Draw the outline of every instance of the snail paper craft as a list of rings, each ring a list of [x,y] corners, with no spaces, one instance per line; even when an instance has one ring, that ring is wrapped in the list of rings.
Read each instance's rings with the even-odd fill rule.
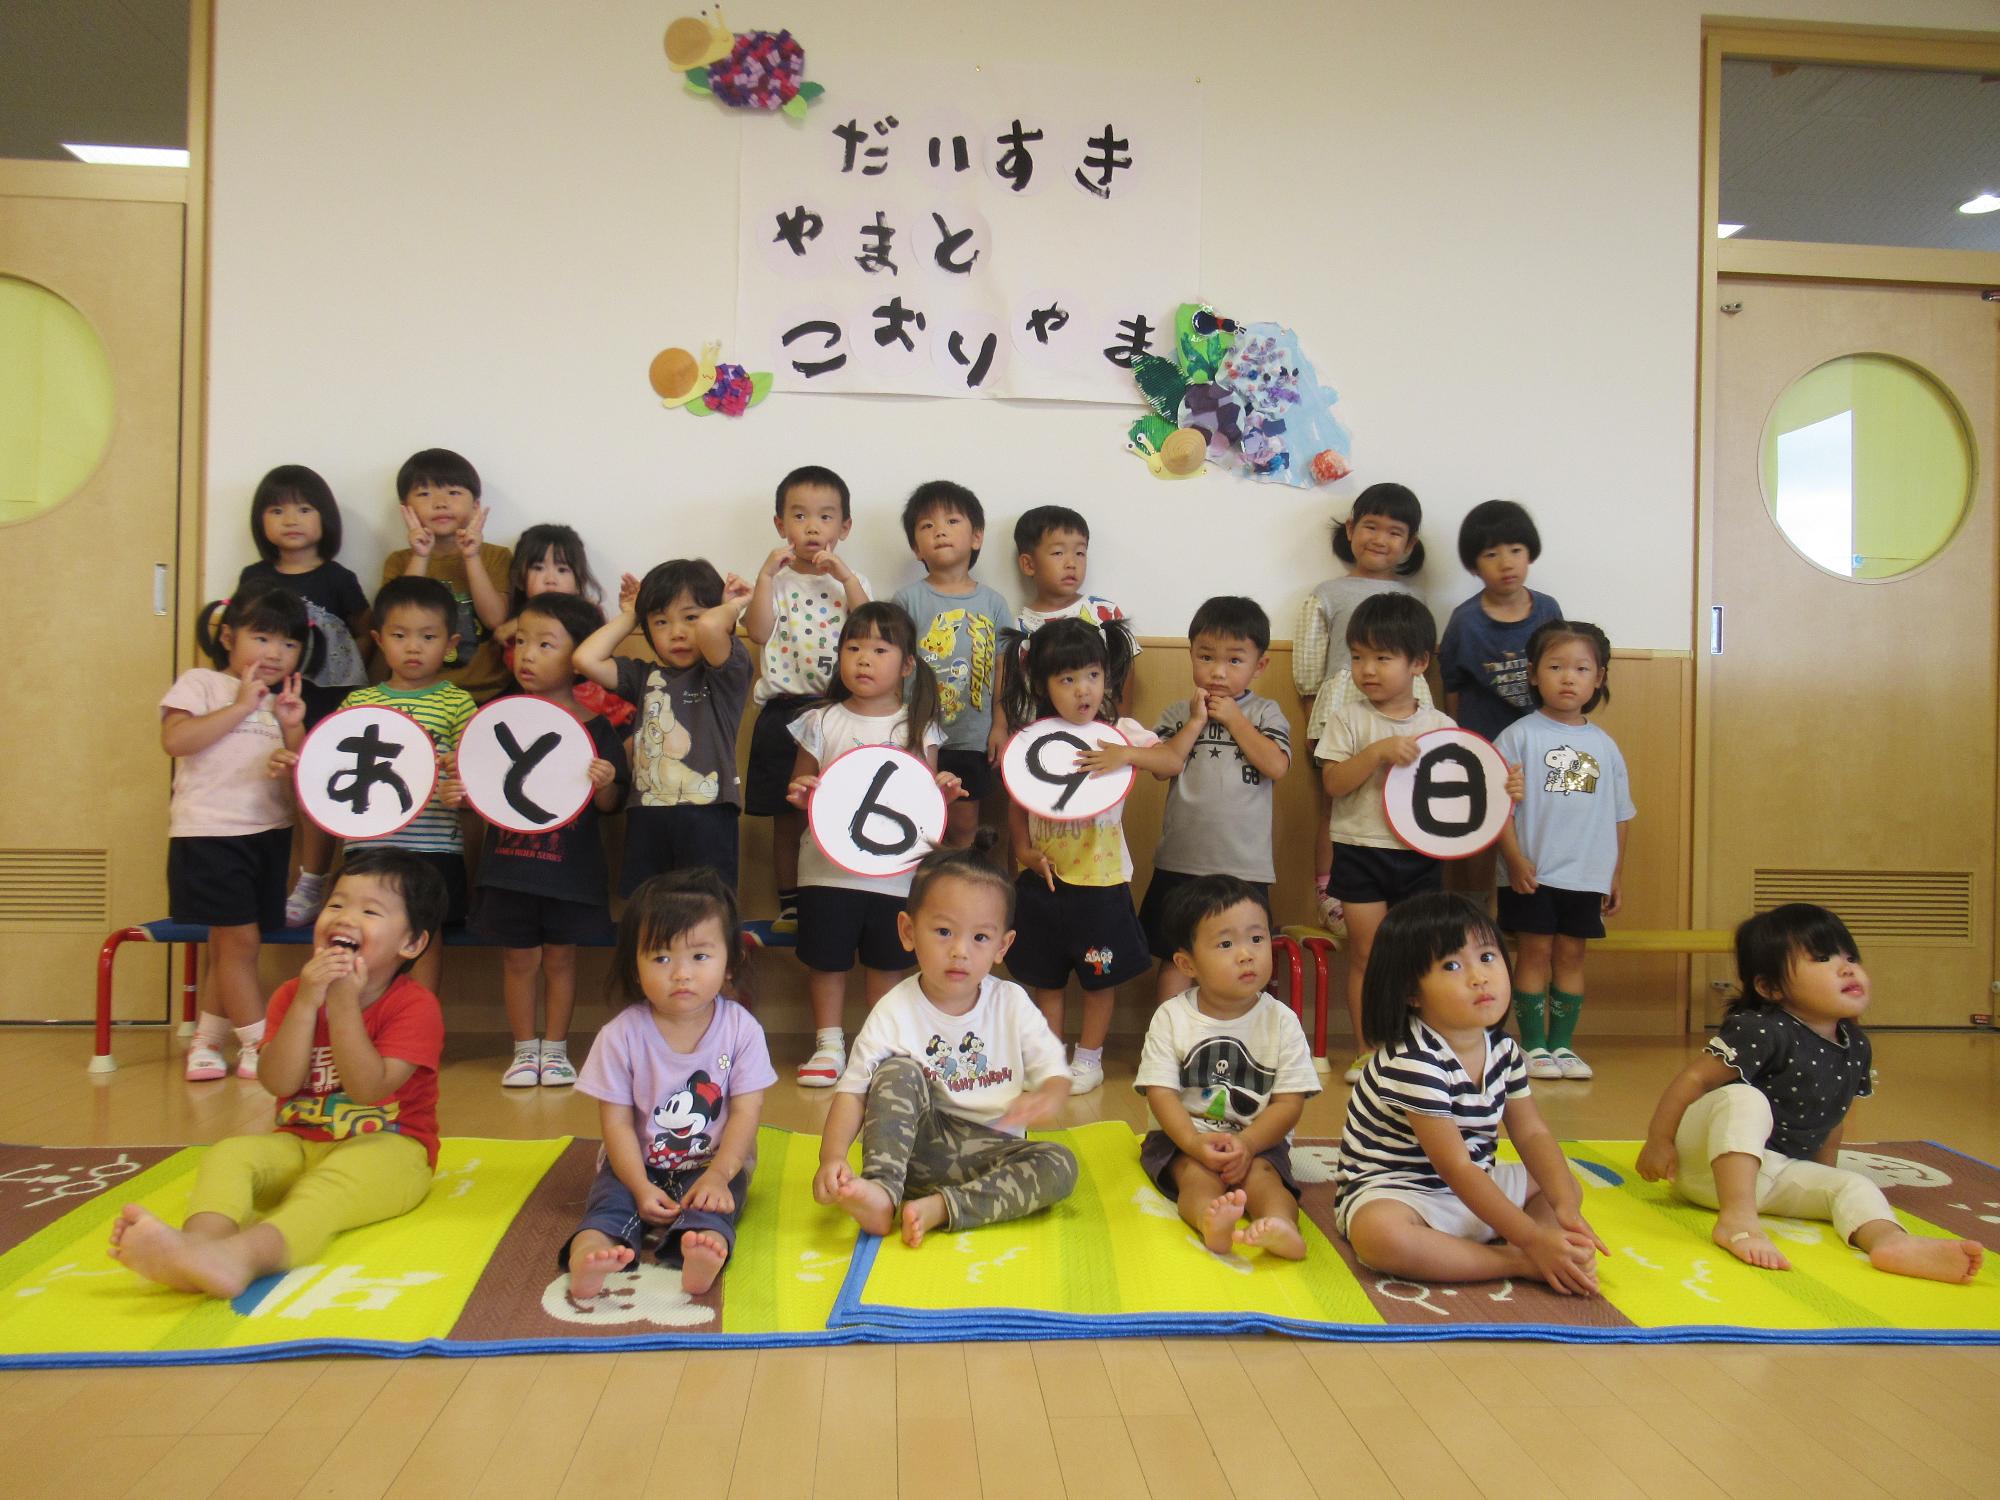
[[[809,826],[816,844],[831,861],[850,873],[866,877],[893,876],[913,867],[941,841],[946,824],[946,800],[928,763],[906,751],[887,746],[863,746],[840,755],[822,770],[808,805]]]
[[[461,734],[456,767],[470,803],[487,822],[510,832],[528,834],[554,831],[576,819],[594,792],[587,771],[597,752],[587,729],[569,712],[542,699],[522,696],[496,699],[474,714]]]
[[[692,93],[711,96],[727,107],[780,112],[796,120],[805,120],[808,106],[825,92],[821,85],[804,79],[805,51],[788,30],[732,33],[717,4],[695,16],[677,18],[668,25],[663,41],[669,68],[684,75],[684,86]]]
[[[399,831],[421,812],[434,792],[438,771],[435,747],[426,731],[410,717],[386,708],[370,706],[338,710],[319,723],[303,743],[293,777],[300,806],[316,826],[340,839],[374,839]]]
[[[733,417],[760,403],[770,391],[773,376],[768,372],[749,372],[743,365],[720,362],[721,344],[712,340],[703,346],[698,356],[679,346],[662,349],[649,363],[648,380],[663,407],[682,409],[694,415],[713,413]]]
[[[1096,775],[1078,769],[1078,756],[1105,743],[1130,744],[1129,740],[1113,725],[1101,722],[1078,725],[1052,716],[1027,725],[1008,741],[1001,759],[1001,774],[1010,796],[1032,814],[1053,821],[1081,821],[1099,816],[1119,804],[1129,792],[1136,774],[1130,765]]]
[[[1508,764],[1490,742],[1472,731],[1453,728],[1432,730],[1419,737],[1420,757],[1411,765],[1392,767],[1384,781],[1385,812],[1392,831],[1412,850],[1437,860],[1456,860],[1474,856],[1495,843],[1513,811],[1506,787]]]

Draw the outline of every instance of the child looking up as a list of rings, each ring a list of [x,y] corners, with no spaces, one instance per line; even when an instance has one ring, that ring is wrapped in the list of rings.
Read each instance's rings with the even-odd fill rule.
[[[607,1276],[633,1262],[649,1229],[662,1226],[661,1261],[681,1264],[683,1291],[696,1296],[710,1289],[731,1252],[755,1160],[757,1126],[765,1090],[776,1082],[762,1028],[746,1008],[721,993],[738,982],[744,954],[734,896],[710,868],[654,876],[635,890],[624,911],[609,981],[623,1008],[598,1032],[578,1081],[578,1091],[597,1099],[603,1148],[579,1227],[561,1249],[558,1263],[570,1273],[569,1296],[581,1307],[598,1295]]]
[[[581,536],[567,524],[541,523],[528,527],[517,540],[511,561],[506,620],[494,631],[510,674],[513,662],[513,643],[520,610],[528,600],[546,592],[572,593],[602,607],[602,592],[592,571]],[[594,681],[585,678],[575,685],[576,700],[589,711],[603,715],[623,733],[634,720],[635,707]]]
[[[1166,708],[1154,731],[1163,739],[1174,739],[1198,711],[1206,718],[1167,794],[1153,874],[1139,914],[1152,955],[1160,961],[1156,993],[1161,1000],[1188,987],[1167,918],[1176,891],[1202,877],[1227,875],[1255,886],[1268,902],[1268,887],[1275,878],[1273,843],[1273,786],[1288,771],[1291,755],[1289,722],[1279,705],[1249,690],[1268,662],[1269,621],[1261,607],[1247,597],[1217,596],[1198,608],[1188,628],[1195,695]]]
[[[986,858],[994,835],[988,829],[968,849],[935,851],[918,866],[897,928],[919,971],[881,997],[858,1036],[826,1118],[813,1190],[816,1201],[841,1207],[868,1233],[885,1236],[899,1223],[904,1242],[915,1248],[932,1229],[959,1231],[1028,1215],[1066,1197],[1077,1182],[1077,1159],[1064,1145],[1022,1139],[1025,1129],[1054,1120],[1070,1090],[1060,1043],[1019,986],[990,975],[1012,940],[1013,888]],[[858,1133],[862,1148],[861,1173],[855,1174],[847,1155]]]
[[[742,795],[735,744],[753,670],[748,651],[734,634],[751,589],[733,574],[725,581],[705,559],[678,559],[655,566],[641,582],[626,576],[620,588],[619,613],[582,643],[575,655],[574,670],[640,710],[630,743],[633,797],[626,816],[626,841],[619,891],[627,896],[651,875],[686,868],[712,867],[733,890],[738,874],[738,821]],[[613,654],[635,630],[640,630],[658,662]]]
[[[432,868],[408,852],[371,846],[349,852],[315,923],[313,958],[271,997],[257,1079],[279,1101],[272,1133],[225,1138],[203,1152],[180,1231],[138,1205],[127,1205],[112,1226],[109,1253],[139,1275],[168,1287],[229,1300],[254,1280],[318,1261],[337,1233],[409,1212],[429,1194],[438,1148],[436,1072],[445,1032],[438,1004],[407,972],[441,922],[444,893]]]
[[[1885,1272],[1948,1282],[1970,1282],[1983,1266],[1984,1248],[1974,1240],[1913,1235],[1905,1230],[1873,1180],[1838,1166],[1838,1149],[1853,1099],[1872,1095],[1870,1039],[1857,1023],[1871,996],[1854,938],[1834,912],[1793,902],[1749,919],[1737,929],[1735,945],[1741,992],[1715,1038],[1666,1088],[1653,1117],[1636,1169],[1648,1181],[1668,1179],[1685,1199],[1719,1211],[1713,1243],[1751,1266],[1785,1271],[1790,1265],[1762,1229],[1759,1213],[1832,1222],[1841,1239]]]
[[[797,932],[798,856],[804,824],[802,815],[786,801],[797,748],[788,725],[827,692],[837,671],[838,641],[848,612],[871,599],[870,582],[836,554],[852,526],[849,488],[837,472],[812,464],[792,470],[777,484],[774,525],[781,540],[761,566],[744,619],[745,634],[762,649],[761,675],[751,693],[759,709],[753,728],[744,787],[743,813],[772,819],[772,852],[778,911],[773,933]]]
[[[1013,612],[1004,597],[970,577],[983,545],[986,516],[974,492],[947,480],[933,480],[917,486],[903,509],[903,527],[912,550],[926,568],[926,578],[899,591],[893,600],[916,622],[919,652],[938,683],[938,724],[945,738],[938,759],[939,769],[956,777],[966,795],[949,809],[946,843],[963,847],[979,820],[979,806],[993,785],[990,741],[999,687],[998,636]]]
[[[1321,1091],[1304,1032],[1295,1014],[1266,992],[1272,969],[1269,908],[1262,888],[1226,874],[1195,877],[1176,890],[1164,918],[1176,965],[1192,986],[1160,1004],[1148,1028],[1134,1087],[1147,1098],[1156,1125],[1140,1145],[1141,1166],[1213,1253],[1227,1253],[1233,1244],[1253,1245],[1286,1259],[1304,1258],[1306,1247],[1298,1227],[1298,1189],[1290,1168],[1290,1138],[1307,1098]]]
[[[1491,740],[1535,707],[1529,688],[1529,643],[1542,625],[1563,615],[1556,599],[1527,588],[1529,569],[1542,550],[1538,530],[1526,509],[1512,500],[1490,500],[1474,506],[1461,524],[1457,545],[1462,565],[1481,580],[1481,591],[1455,608],[1445,628],[1438,653],[1446,710],[1457,723]]]
[[[471,463],[450,450],[430,449],[413,454],[398,471],[397,490],[410,545],[385,559],[383,581],[403,576],[430,576],[452,590],[457,607],[453,631],[459,642],[445,663],[444,675],[482,704],[508,686],[509,676],[493,633],[507,618],[512,555],[507,548],[482,541],[488,509],[480,503],[481,482]]]

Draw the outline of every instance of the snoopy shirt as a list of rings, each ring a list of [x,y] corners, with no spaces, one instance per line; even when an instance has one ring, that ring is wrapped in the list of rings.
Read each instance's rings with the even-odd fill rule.
[[[1608,894],[1618,864],[1617,827],[1635,816],[1625,763],[1612,737],[1591,724],[1564,725],[1537,710],[1504,729],[1494,744],[1507,762],[1524,768],[1525,795],[1515,812],[1515,832],[1526,857],[1535,864],[1537,884],[1562,890]],[[1501,884],[1507,880],[1504,864],[1498,873]]]
[[[1162,1003],[1155,1011],[1147,1030],[1134,1087],[1141,1095],[1154,1086],[1176,1090],[1196,1130],[1237,1133],[1259,1116],[1274,1094],[1314,1095],[1322,1091],[1302,1026],[1293,1012],[1266,992],[1243,1015],[1226,1020],[1203,1014],[1191,989]]]
[[[630,743],[632,778],[631,815],[642,809],[719,804],[741,808],[742,790],[736,763],[736,736],[752,680],[752,660],[741,640],[732,640],[729,657],[721,667],[711,667],[704,658],[681,670],[629,657],[616,658],[616,695],[638,708]]]
[[[719,1145],[732,1096],[766,1089],[777,1081],[761,1025],[741,1004],[718,996],[712,1021],[693,1051],[682,1054],[667,1043],[647,1003],[624,1007],[597,1033],[576,1084],[578,1091],[608,1104],[628,1106],[649,1177],[704,1170]],[[743,1170],[754,1166],[754,1140]]]

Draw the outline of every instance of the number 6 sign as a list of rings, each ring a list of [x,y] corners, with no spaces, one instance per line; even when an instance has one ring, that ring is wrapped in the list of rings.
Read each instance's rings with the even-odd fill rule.
[[[1418,737],[1419,758],[1410,765],[1393,767],[1386,778],[1383,792],[1386,816],[1393,832],[1414,851],[1439,860],[1466,859],[1481,852],[1498,840],[1513,809],[1506,788],[1509,767],[1490,742],[1472,731],[1452,728],[1432,730]]]
[[[1130,765],[1097,775],[1081,770],[1076,763],[1081,754],[1107,743],[1125,745],[1131,742],[1115,726],[1098,721],[1078,725],[1054,716],[1027,725],[1008,741],[1001,758],[1002,778],[1011,797],[1032,814],[1054,821],[1081,821],[1100,816],[1119,804],[1131,789],[1135,774]]]
[[[890,876],[911,869],[942,840],[946,822],[946,799],[927,763],[904,750],[881,745],[860,747],[839,755],[822,770],[808,805],[809,828],[816,843],[829,860],[849,873],[866,877]]]

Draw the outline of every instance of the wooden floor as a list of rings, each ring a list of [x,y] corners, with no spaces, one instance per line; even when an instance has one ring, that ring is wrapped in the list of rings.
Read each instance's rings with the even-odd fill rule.
[[[2000,1351],[1448,1344],[1387,1347],[1254,1338],[951,1345],[419,1360],[315,1360],[234,1367],[0,1374],[0,1492],[8,1496],[362,1496],[557,1495],[1077,1497],[1571,1497],[1576,1500],[1901,1496],[1938,1500],[1999,1495]],[[268,1125],[270,1102],[250,1083],[184,1085],[174,1044],[160,1033],[120,1033],[117,1075],[86,1077],[87,1032],[1,1032],[0,1139],[57,1145],[201,1142]],[[1859,1105],[1850,1140],[1931,1137],[2000,1160],[2000,1039],[1985,1035],[1877,1035],[1881,1098]],[[1590,1044],[1597,1082],[1538,1086],[1543,1111],[1562,1137],[1633,1138],[1688,1044],[1649,1040]],[[499,1038],[463,1043],[444,1071],[442,1116],[452,1134],[595,1134],[595,1104],[565,1091],[502,1093]],[[1069,1105],[1071,1121],[1141,1117],[1129,1040],[1105,1090]],[[815,1129],[826,1099],[782,1084],[771,1092],[770,1123]],[[1301,1134],[1337,1135],[1346,1092],[1337,1082],[1307,1109]],[[781,1063],[797,1059],[802,1039],[773,1038]]]

